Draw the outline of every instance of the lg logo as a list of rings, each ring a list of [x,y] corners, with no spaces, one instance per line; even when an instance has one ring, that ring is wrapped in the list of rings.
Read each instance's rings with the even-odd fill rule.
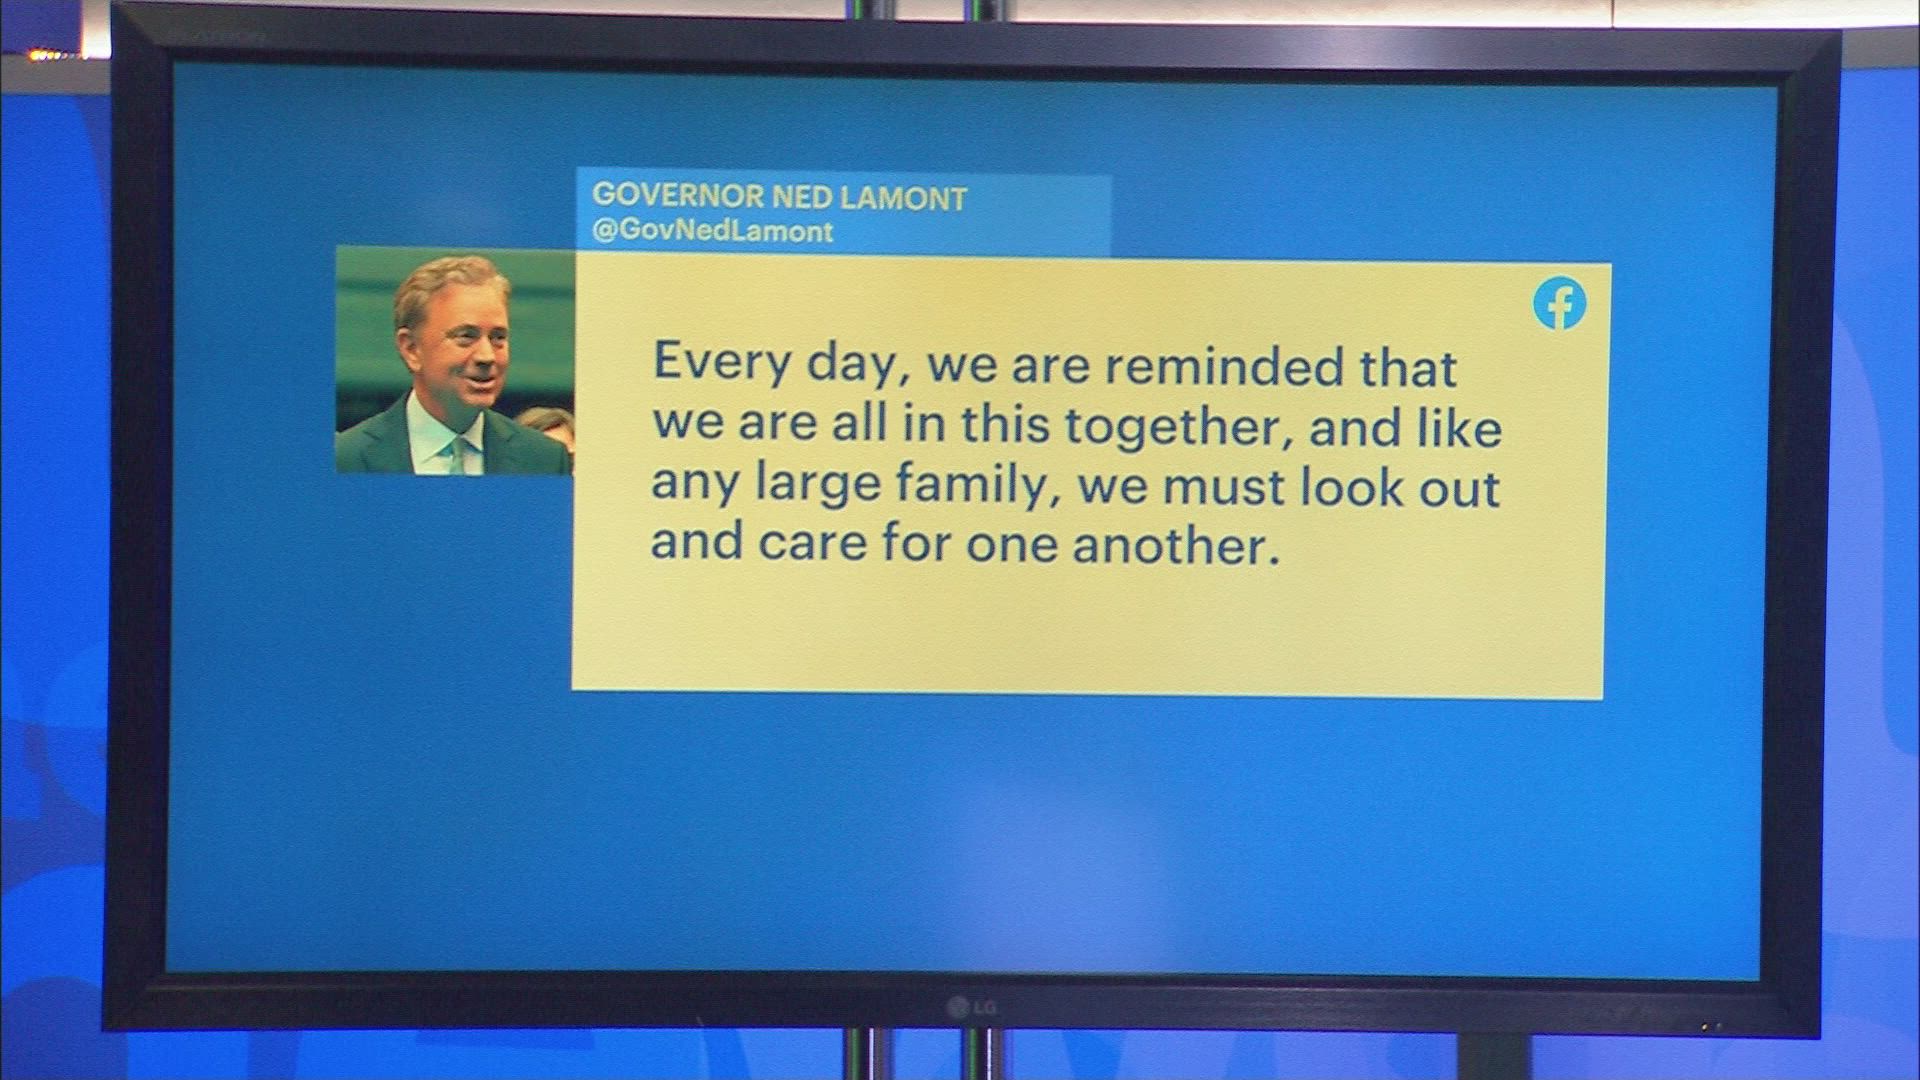
[[[977,1017],[989,1017],[997,1015],[997,1003],[991,999],[970,999],[962,995],[955,995],[947,1001],[945,1011],[950,1020],[958,1022]]]
[[[1537,288],[1533,301],[1534,312],[1541,323],[1550,330],[1572,330],[1586,314],[1587,298],[1583,286],[1568,276],[1556,276],[1546,280]]]

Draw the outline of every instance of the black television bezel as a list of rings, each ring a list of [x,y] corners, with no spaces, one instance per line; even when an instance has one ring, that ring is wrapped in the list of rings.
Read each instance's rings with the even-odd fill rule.
[[[112,354],[116,385],[172,385],[172,65],[181,61],[1026,79],[1560,83],[1775,86],[1779,93],[1764,643],[1760,977],[1752,982],[1491,978],[833,972],[169,972],[165,965],[171,606],[172,402],[168,394],[114,392],[108,842],[103,1016],[108,1029],[749,1026],[1367,1030],[1816,1037],[1820,1027],[1820,877],[1828,415],[1840,37],[1838,33],[1118,26],[704,19],[130,3],[113,9]]]

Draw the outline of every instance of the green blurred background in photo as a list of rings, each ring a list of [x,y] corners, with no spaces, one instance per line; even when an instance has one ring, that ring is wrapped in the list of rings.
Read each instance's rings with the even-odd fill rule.
[[[477,254],[489,258],[512,283],[510,366],[506,386],[495,408],[510,417],[538,404],[574,410],[574,253],[570,251],[343,246],[336,253],[336,431],[341,431],[388,407],[409,389],[410,377],[395,348],[392,310],[395,289],[413,269],[432,259],[448,255]]]

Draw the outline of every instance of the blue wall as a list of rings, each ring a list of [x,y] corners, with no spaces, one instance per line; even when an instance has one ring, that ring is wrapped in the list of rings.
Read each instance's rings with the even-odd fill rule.
[[[100,1035],[97,1031],[101,889],[107,521],[106,190],[107,101],[101,98],[7,96],[4,103],[4,210],[0,444],[4,746],[2,1070],[7,1077],[812,1077],[838,1075],[837,1038],[832,1032],[335,1032]],[[1546,1038],[1535,1041],[1539,1077],[1900,1077],[1920,1072],[1916,1059],[1916,493],[1916,78],[1911,70],[1849,72],[1844,87],[1835,355],[1829,655],[1825,1038],[1815,1042]],[[1436,1077],[1452,1075],[1452,1039],[1442,1036],[1018,1032],[1012,1056],[1019,1078]],[[909,1033],[900,1051],[903,1077],[955,1076],[958,1050],[949,1033]]]

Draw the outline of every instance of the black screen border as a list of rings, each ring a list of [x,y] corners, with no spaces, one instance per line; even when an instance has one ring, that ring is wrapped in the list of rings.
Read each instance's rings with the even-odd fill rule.
[[[112,394],[113,476],[109,690],[109,797],[103,1017],[108,1029],[611,1027],[921,1027],[1241,1029],[1817,1036],[1819,1023],[1827,471],[1840,40],[1838,33],[1121,26],[800,21],[130,4],[113,9],[112,355],[116,386],[171,385],[173,325],[172,69],[178,61],[1040,79],[1757,85],[1779,88],[1764,655],[1760,978],[1752,982],[1488,978],[827,972],[169,972],[165,966],[171,613],[172,405],[170,394]]]

